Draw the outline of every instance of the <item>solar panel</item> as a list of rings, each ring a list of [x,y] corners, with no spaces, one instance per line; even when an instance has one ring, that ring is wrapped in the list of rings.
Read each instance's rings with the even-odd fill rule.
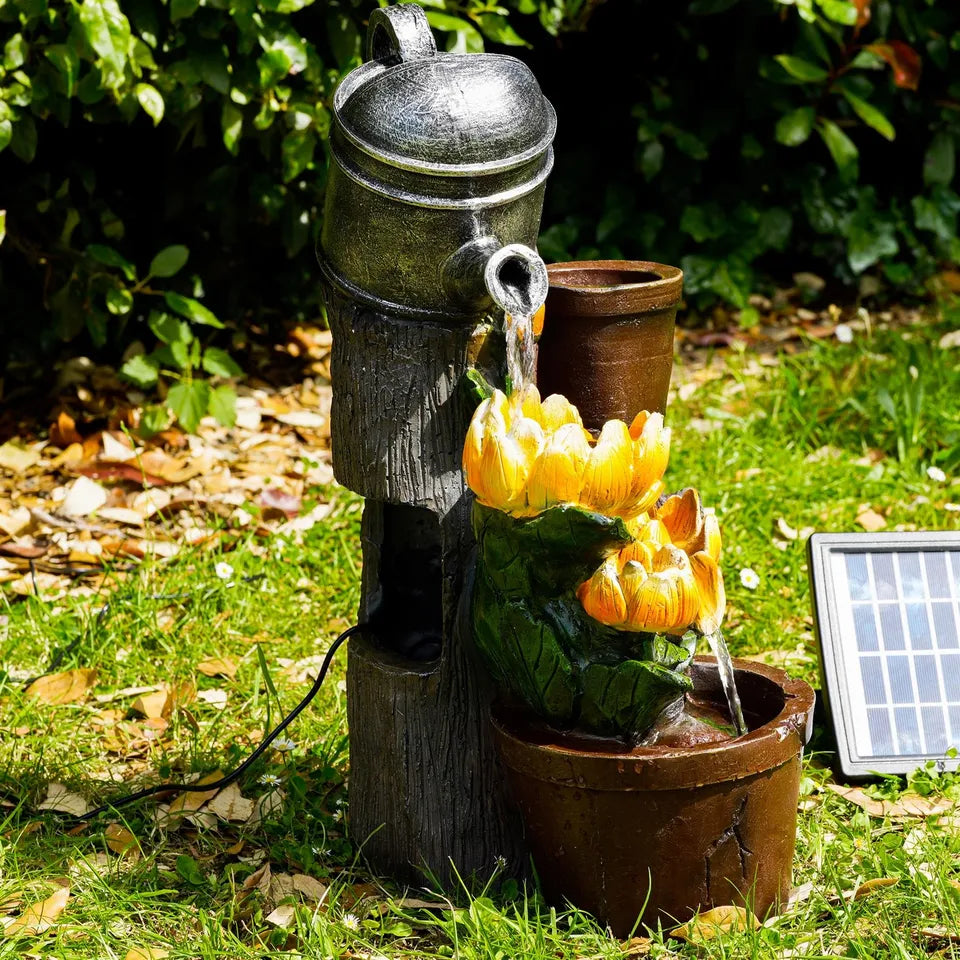
[[[932,759],[943,761],[944,769],[957,769],[958,760],[944,757],[950,747],[960,748],[960,532],[813,534],[808,544],[810,579],[825,701],[836,735],[841,771],[851,777],[874,773],[908,773]]]

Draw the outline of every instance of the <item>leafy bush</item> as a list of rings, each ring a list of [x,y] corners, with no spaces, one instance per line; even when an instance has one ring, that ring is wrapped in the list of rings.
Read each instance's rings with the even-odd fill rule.
[[[579,156],[565,162],[562,148],[553,182],[552,225],[546,228],[541,249],[549,258],[642,257],[680,263],[685,270],[685,290],[703,304],[718,299],[744,308],[743,322],[757,319],[746,298],[762,285],[765,271],[784,276],[810,269],[851,287],[871,268],[881,268],[877,280],[902,293],[916,291],[941,262],[960,260],[956,223],[960,200],[955,190],[955,149],[960,127],[960,7],[947,0],[693,0],[680,15],[674,5],[634,5],[643,40],[624,30],[623,14],[606,7],[592,22],[593,43],[578,51],[580,67],[588,74],[607,64],[606,80],[597,128],[580,112]],[[635,148],[618,139],[605,167],[604,191],[590,194],[583,186],[598,177],[591,155],[611,137],[610,114],[635,117]],[[872,275],[860,290],[873,293],[879,286]]]
[[[425,0],[431,22],[446,48],[472,52],[497,43],[530,60],[560,115],[557,169],[551,181],[542,248],[549,259],[598,255],[649,257],[683,263],[689,293],[745,306],[766,275],[812,268],[848,284],[878,264],[886,283],[911,290],[943,260],[958,258],[954,152],[960,126],[958,65],[960,11],[951,0],[696,0],[683,4],[599,4],[594,0]],[[178,319],[221,318],[229,330],[207,322],[208,347],[227,352],[243,344],[245,324],[318,315],[319,287],[313,253],[320,226],[332,92],[340,77],[360,62],[366,0],[0,0],[0,182],[8,186],[0,219],[0,274],[5,345],[23,365],[67,339],[114,357],[137,339],[148,353],[174,347],[156,334]],[[138,279],[160,249],[189,247],[190,259],[159,289]],[[198,363],[167,370],[193,382]],[[588,111],[579,105],[596,87],[602,94]]]

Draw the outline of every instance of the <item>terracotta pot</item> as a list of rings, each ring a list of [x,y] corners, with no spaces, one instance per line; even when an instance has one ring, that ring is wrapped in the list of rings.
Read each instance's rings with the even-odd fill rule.
[[[697,911],[724,904],[746,904],[762,918],[790,893],[802,751],[811,731],[814,700],[812,687],[772,667],[735,659],[736,679],[751,732],[737,739],[688,747],[642,747],[616,750],[615,742],[569,738],[503,707],[494,710],[494,735],[525,825],[526,839],[546,897],[559,907],[567,901],[592,913],[621,939],[629,935],[637,923],[673,925],[687,920]],[[697,657],[690,670],[697,694],[712,700],[723,701],[715,658]]]
[[[550,284],[546,303],[545,324],[539,343],[537,382],[542,395],[561,393],[577,406],[586,426],[599,431],[606,419],[617,418],[630,422],[641,409],[664,413],[672,368],[675,317],[682,291],[682,272],[676,267],[645,261],[586,261],[548,265]]]

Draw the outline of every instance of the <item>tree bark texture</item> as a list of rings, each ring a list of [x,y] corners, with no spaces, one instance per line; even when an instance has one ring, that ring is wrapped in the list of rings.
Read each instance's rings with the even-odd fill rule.
[[[328,316],[333,333],[331,426],[334,471],[338,481],[366,498],[362,527],[363,561],[360,622],[372,625],[349,642],[347,701],[350,742],[350,832],[374,868],[404,881],[423,883],[425,869],[444,882],[454,875],[489,874],[502,856],[517,873],[524,869],[520,822],[505,793],[505,778],[494,750],[488,715],[493,690],[473,652],[466,604],[475,547],[470,525],[471,497],[463,483],[460,452],[474,404],[460,382],[469,366],[486,366],[491,327],[480,319],[468,325],[448,325],[379,314],[333,290],[327,290]],[[423,646],[435,623],[439,647]],[[438,649],[429,660],[416,658],[424,649]],[[436,612],[431,614],[435,586]]]

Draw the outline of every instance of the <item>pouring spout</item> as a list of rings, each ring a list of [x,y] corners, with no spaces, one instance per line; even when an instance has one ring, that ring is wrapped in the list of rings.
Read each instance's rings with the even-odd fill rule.
[[[549,280],[545,263],[536,251],[522,244],[509,244],[500,248],[489,257],[484,268],[484,283],[491,298],[504,312],[513,316],[532,316],[544,303],[548,292]]]

